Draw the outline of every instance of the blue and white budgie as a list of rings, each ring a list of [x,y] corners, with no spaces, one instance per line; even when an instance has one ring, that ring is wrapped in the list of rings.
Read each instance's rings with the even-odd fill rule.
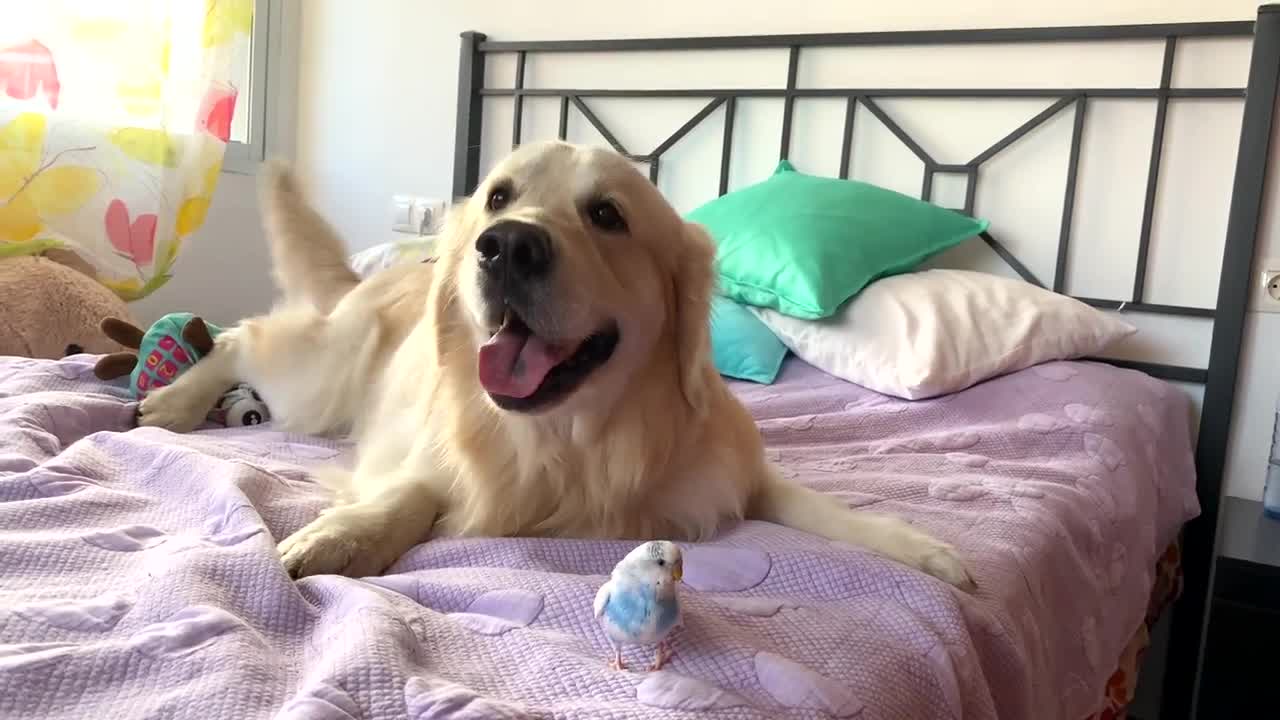
[[[682,622],[677,589],[683,570],[682,554],[678,546],[669,541],[650,541],[635,548],[616,565],[609,580],[599,589],[594,602],[594,615],[600,621],[614,648],[614,656],[609,666],[618,670],[625,669],[621,647],[628,645],[657,645],[655,659],[650,670],[659,670],[670,657],[670,649],[666,639],[668,634]]]

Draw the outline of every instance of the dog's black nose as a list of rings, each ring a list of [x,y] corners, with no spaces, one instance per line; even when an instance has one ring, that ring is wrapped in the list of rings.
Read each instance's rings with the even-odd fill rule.
[[[546,275],[551,268],[552,256],[550,239],[545,230],[533,224],[509,220],[497,223],[482,233],[475,243],[480,265],[486,272],[516,280],[533,280]]]

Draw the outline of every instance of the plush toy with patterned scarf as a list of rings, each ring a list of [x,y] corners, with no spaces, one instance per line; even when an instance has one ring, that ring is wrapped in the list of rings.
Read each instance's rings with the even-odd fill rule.
[[[95,366],[95,376],[106,381],[129,375],[129,389],[139,401],[153,390],[170,385],[184,372],[213,350],[214,340],[223,329],[191,313],[171,313],[162,317],[145,331],[119,318],[106,318],[101,325],[103,333],[125,347],[135,348],[137,352],[121,352],[103,356]],[[209,415],[209,420],[228,426],[258,424],[269,419],[269,413],[256,392],[244,385],[237,385],[226,392]]]

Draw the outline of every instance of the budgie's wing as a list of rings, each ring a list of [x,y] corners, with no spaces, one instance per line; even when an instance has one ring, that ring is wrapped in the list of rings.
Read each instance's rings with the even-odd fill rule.
[[[593,611],[594,615],[597,619],[602,616],[608,603],[611,592],[611,583],[606,582],[598,591],[595,597],[593,605]]]

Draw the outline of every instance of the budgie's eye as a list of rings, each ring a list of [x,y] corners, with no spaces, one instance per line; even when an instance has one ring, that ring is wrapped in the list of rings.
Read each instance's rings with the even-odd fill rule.
[[[659,566],[663,566],[666,564],[664,559],[660,558],[656,561]]]

